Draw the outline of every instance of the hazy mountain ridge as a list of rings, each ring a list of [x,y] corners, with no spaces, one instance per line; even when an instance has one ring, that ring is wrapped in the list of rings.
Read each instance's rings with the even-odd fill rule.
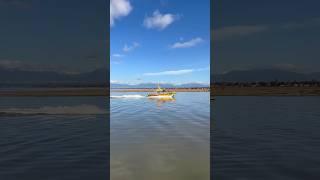
[[[20,84],[18,83],[25,84],[31,84],[54,83],[103,83],[108,82],[107,77],[107,70],[105,69],[98,69],[94,71],[90,72],[75,74],[60,73],[52,71],[31,71],[15,69],[10,69],[0,68],[0,83],[9,83]]]
[[[11,84],[19,85],[20,84],[90,84],[105,84],[109,82],[107,69],[96,69],[95,71],[83,73],[75,74],[60,73],[52,71],[31,71],[15,69],[8,69],[0,67],[0,85]],[[284,70],[274,69],[254,69],[252,70],[243,70],[231,71],[227,73],[223,74],[215,74],[211,75],[211,79],[215,82],[253,82],[262,81],[266,82],[275,81],[309,81],[313,80],[320,81],[320,72],[308,73],[301,73]],[[157,87],[157,83],[126,84],[116,83],[111,83],[111,88],[153,88]],[[208,84],[198,83],[173,84],[165,83],[160,86],[166,88],[180,88],[203,87],[208,87]]]
[[[241,70],[231,71],[227,73],[223,74],[215,74],[211,75],[211,79],[213,79],[215,83],[216,82],[255,82],[260,81],[264,82],[279,81],[309,81],[314,80],[319,81],[320,79],[320,72],[308,73],[300,73],[291,71],[275,69],[254,69],[252,70]]]
[[[155,88],[159,85],[156,83],[149,83],[131,84],[123,84],[111,83],[111,88]],[[176,84],[165,83],[161,83],[160,86],[163,88],[193,88],[197,87],[198,88],[204,87],[209,87],[209,84],[197,83],[188,83],[176,85]]]

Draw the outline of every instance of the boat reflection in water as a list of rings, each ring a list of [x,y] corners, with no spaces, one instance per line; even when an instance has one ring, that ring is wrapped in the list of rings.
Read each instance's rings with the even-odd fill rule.
[[[166,103],[175,103],[176,99],[173,97],[171,98],[148,98],[149,100],[155,102],[157,105],[159,107]]]

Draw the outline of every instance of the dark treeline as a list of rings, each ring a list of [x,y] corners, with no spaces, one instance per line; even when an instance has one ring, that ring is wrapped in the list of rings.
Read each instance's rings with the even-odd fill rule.
[[[316,81],[312,80],[313,81],[274,81],[266,82],[262,81],[254,82],[215,82],[210,86],[213,87],[221,87],[225,86],[230,87],[320,87],[320,81]],[[87,88],[91,87],[104,88],[109,86],[109,84],[107,83],[41,83],[37,84],[21,83],[0,83],[0,88],[55,88]],[[165,88],[169,90],[180,89],[189,89],[191,90],[196,89],[202,89],[206,90],[210,87],[190,87],[186,88]],[[155,89],[153,88],[114,88],[117,89]]]
[[[0,86],[0,88],[87,88],[94,87],[101,88],[110,86],[106,83],[40,83],[36,84],[24,83],[1,83]]]
[[[313,81],[278,81],[262,82],[264,81],[258,82],[216,82],[210,85],[213,86],[222,86],[241,87],[320,87],[320,81],[316,81],[312,80]]]

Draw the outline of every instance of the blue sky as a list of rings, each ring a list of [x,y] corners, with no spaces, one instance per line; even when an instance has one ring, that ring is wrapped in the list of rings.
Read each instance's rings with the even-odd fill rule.
[[[196,3],[186,3],[182,0],[111,0],[110,21],[111,52],[110,57],[111,73],[111,82],[126,83],[145,83],[149,82],[172,83],[179,84],[184,83],[195,82],[208,83],[210,79],[210,9],[209,0],[202,0]]]

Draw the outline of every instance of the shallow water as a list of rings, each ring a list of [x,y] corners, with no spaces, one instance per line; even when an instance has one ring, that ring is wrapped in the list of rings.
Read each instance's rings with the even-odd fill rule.
[[[107,108],[106,99],[99,97],[66,97],[16,98],[2,98],[0,103],[0,180],[68,180],[108,179],[109,159],[108,113]]]
[[[110,95],[117,98],[111,98],[111,179],[114,180],[164,180],[162,179],[171,180],[209,180],[209,166],[210,106],[210,100],[209,93],[186,93],[178,92],[175,100],[166,101],[154,99],[149,99],[144,97],[146,93],[113,93]]]
[[[273,179],[289,180],[302,179],[315,180],[320,179],[320,97],[218,97],[212,104],[213,130],[212,128],[213,146],[213,180],[228,179],[269,180]]]

